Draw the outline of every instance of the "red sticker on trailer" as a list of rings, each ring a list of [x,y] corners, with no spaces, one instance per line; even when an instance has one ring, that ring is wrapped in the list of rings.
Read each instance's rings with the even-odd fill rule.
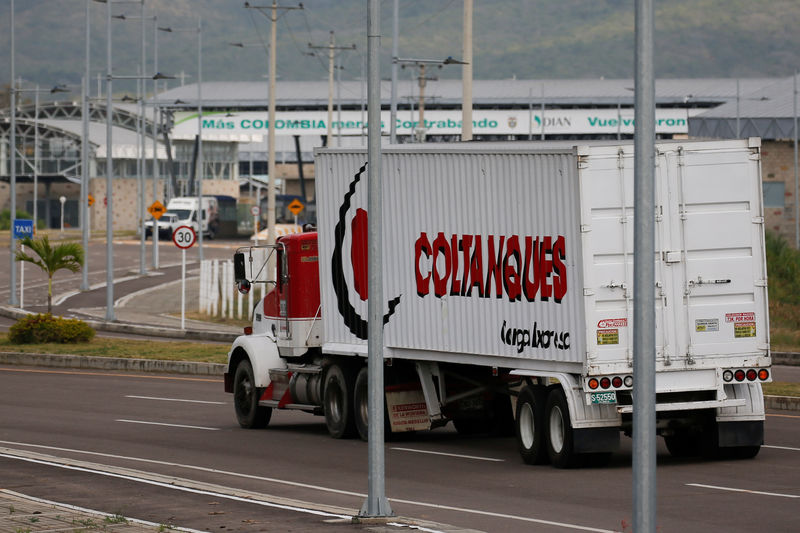
[[[734,322],[750,322],[755,321],[755,312],[748,312],[746,313],[727,313],[725,316],[725,320],[727,323]]]
[[[597,325],[598,329],[607,329],[612,328],[627,327],[628,323],[627,318],[619,318],[615,319],[604,319],[599,321]]]

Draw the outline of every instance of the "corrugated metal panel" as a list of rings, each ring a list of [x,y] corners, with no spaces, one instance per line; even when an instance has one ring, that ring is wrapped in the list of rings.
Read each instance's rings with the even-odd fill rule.
[[[572,150],[560,149],[523,154],[518,146],[503,148],[466,145],[439,147],[388,149],[384,155],[384,297],[387,302],[399,296],[399,302],[385,328],[385,343],[390,347],[507,357],[525,361],[537,359],[580,364],[585,352],[576,160]],[[323,280],[323,304],[327,343],[360,343],[358,327],[352,327],[367,316],[367,306],[356,289],[359,269],[349,250],[364,248],[358,244],[359,208],[367,210],[365,175],[348,191],[365,159],[364,152],[337,150],[317,153],[317,176],[319,197],[334,200],[319,203],[322,276],[342,280],[347,286],[347,302],[342,302],[342,289],[338,295],[333,282]],[[566,290],[558,304],[554,293],[545,299],[540,287],[515,295],[526,263],[532,265],[537,238],[540,251],[547,243],[556,250],[555,264],[563,263],[564,275],[552,271],[545,279],[550,291],[566,279]],[[519,263],[513,257],[496,269],[498,277],[490,276],[490,249],[503,258],[518,247]],[[338,223],[343,234],[337,243],[334,229]],[[529,269],[529,280],[536,280],[534,267]],[[435,295],[437,287],[445,289],[445,294]],[[351,305],[356,316],[346,316]],[[553,263],[552,251],[544,256]]]

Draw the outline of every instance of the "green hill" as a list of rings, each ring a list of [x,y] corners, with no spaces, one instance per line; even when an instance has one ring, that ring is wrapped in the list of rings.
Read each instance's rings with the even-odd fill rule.
[[[617,78],[633,76],[634,3],[615,0],[474,0],[474,78]],[[742,77],[791,75],[800,61],[800,3],[792,0],[673,0],[656,3],[656,72],[658,77]],[[193,30],[202,16],[203,80],[260,80],[267,74],[265,47],[236,48],[227,43],[268,41],[269,22],[264,10],[245,9],[243,0],[144,0],[148,17],[158,14],[158,25]],[[357,44],[357,52],[342,52],[343,79],[359,78],[366,49],[367,0],[305,0],[303,10],[282,11],[278,23],[279,78],[304,81],[327,78],[327,51],[320,57],[310,57],[308,43],[326,45],[332,29],[339,45]],[[79,83],[83,71],[85,0],[17,0],[16,5],[16,73],[24,79],[47,86],[57,83]],[[462,1],[455,0],[401,0],[400,57],[437,58],[461,57]],[[135,76],[140,54],[140,34],[139,7],[134,4],[112,4],[115,15],[125,13],[129,20],[113,20],[113,54],[116,74]],[[197,58],[196,32],[159,33],[159,71],[177,74],[184,71],[187,84],[195,81]],[[91,76],[105,75],[105,4],[91,2],[92,44]],[[388,77],[390,64],[392,0],[381,1],[383,45],[382,65],[383,77]],[[0,41],[0,83],[9,83],[10,33],[4,28]],[[146,21],[148,71],[152,71],[153,21]],[[442,77],[461,77],[460,68],[451,65],[435,73]],[[9,2],[2,3],[0,17],[6,29],[10,18]],[[250,3],[270,6],[269,0]]]

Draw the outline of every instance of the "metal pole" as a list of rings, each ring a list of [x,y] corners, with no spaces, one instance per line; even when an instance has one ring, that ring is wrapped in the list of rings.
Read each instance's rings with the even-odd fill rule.
[[[10,74],[11,84],[10,91],[10,131],[9,140],[10,162],[10,220],[12,225],[10,235],[10,272],[9,303],[12,307],[18,305],[16,266],[15,262],[16,242],[13,229],[13,223],[16,218],[16,102],[15,61],[14,0],[10,1],[10,39],[11,43]]]
[[[329,77],[328,100],[327,117],[328,121],[327,128],[327,145],[331,147],[332,132],[333,110],[334,77],[334,57],[335,35],[333,31],[330,31],[329,46]]]
[[[393,0],[393,22],[392,45],[391,87],[390,116],[390,144],[396,144],[397,98],[398,68],[399,40],[399,0]]]
[[[89,136],[89,96],[90,70],[90,6],[91,0],[86,0],[85,4],[85,56],[84,75],[82,81],[82,131],[81,154],[81,165],[82,169],[81,180],[80,207],[82,238],[82,243],[86,259],[82,267],[82,279],[80,289],[85,291],[89,289],[88,274],[88,253],[90,230],[88,212],[88,198],[89,176],[88,162]]]
[[[463,56],[462,60],[464,63],[462,73],[462,130],[461,141],[471,141],[473,137],[472,130],[472,95],[473,61],[472,33],[473,27],[473,0],[464,0],[463,15]]]
[[[38,125],[39,107],[39,86],[38,83],[35,87],[35,94],[34,98],[35,102],[34,121],[34,154],[33,177],[33,215],[34,227],[36,227],[38,212],[37,208],[38,198],[38,184],[39,162],[40,153],[39,150]]]
[[[544,84],[542,84],[541,89],[540,116],[541,114],[541,129],[540,140],[545,140],[545,124],[546,120],[545,113],[545,93]]]
[[[653,38],[654,32],[654,15],[653,0],[637,0],[635,12],[635,34],[636,46],[635,72],[634,215],[634,351],[633,462],[633,530],[639,533],[656,532],[656,433],[655,398],[655,267],[654,263],[655,247],[654,179],[655,173],[654,147],[655,139],[655,100]]]
[[[419,107],[418,111],[419,115],[418,128],[417,126],[418,134],[417,142],[424,142],[426,134],[424,117],[425,99],[424,95],[426,82],[426,65],[422,62],[419,66],[419,77],[418,81],[419,89]]]
[[[341,78],[342,62],[341,55],[338,59],[338,65],[336,68],[336,98],[337,120],[337,147],[341,147],[341,98],[340,94],[341,84]]]
[[[106,3],[107,43],[107,69],[106,92],[106,194],[106,271],[106,321],[115,321],[114,309],[113,236],[113,188],[112,179],[113,175],[112,138],[113,109],[112,104],[112,86],[113,82],[112,61],[111,1]]]
[[[368,421],[368,495],[359,514],[366,517],[385,517],[394,515],[385,494],[385,478],[383,384],[383,306],[382,241],[381,128],[380,120],[381,102],[379,64],[380,42],[380,0],[369,0],[368,11],[368,210],[370,214],[368,222],[368,265],[369,279],[368,318]]]
[[[271,28],[269,62],[269,84],[268,107],[268,160],[267,223],[268,229],[267,244],[274,245],[276,238],[275,224],[276,220],[276,175],[275,152],[276,88],[276,82],[277,18],[277,0],[273,0],[271,12]],[[274,254],[271,254],[268,275],[272,276],[276,272],[275,267]],[[330,139],[330,121],[328,127],[328,139]],[[329,122],[330,120],[330,104],[329,106]]]
[[[143,101],[145,90],[145,82],[144,78],[146,70],[145,47],[145,28],[146,30],[144,0],[141,0],[141,64],[139,76],[143,79],[137,80],[137,109],[138,113],[137,124],[138,143],[141,150],[139,154],[139,210],[138,215],[140,226],[140,267],[139,272],[142,276],[147,273],[146,262],[145,217],[146,210],[145,201],[145,170],[146,162],[145,158],[146,142],[146,131],[145,110]]]
[[[198,83],[197,87],[198,109],[198,141],[197,170],[196,175],[198,206],[198,223],[199,229],[197,238],[198,246],[198,261],[202,263],[203,259],[203,205],[202,186],[204,161],[203,156],[202,129],[202,19],[198,18],[197,32],[198,36],[197,44],[198,48]]]
[[[794,158],[795,199],[795,233],[796,249],[800,249],[800,180],[798,176],[798,132],[797,89],[797,71],[795,71],[793,78],[793,136]]]
[[[152,133],[153,149],[153,171],[152,202],[158,201],[159,162],[158,157],[158,132],[159,128],[157,99],[158,95],[158,80],[153,79],[153,95],[154,99],[153,116],[153,129]],[[159,246],[158,248],[159,234],[157,221],[154,217],[153,221],[152,244],[152,266],[156,271],[159,267]],[[154,15],[154,73],[158,73],[158,28],[157,17]]]

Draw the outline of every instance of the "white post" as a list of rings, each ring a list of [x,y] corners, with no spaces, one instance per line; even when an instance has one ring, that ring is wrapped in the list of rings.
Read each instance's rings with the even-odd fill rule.
[[[19,261],[20,265],[20,308],[24,310],[24,261]],[[21,250],[23,254],[25,252],[24,245],[21,245]],[[13,232],[13,227],[12,230]]]
[[[185,248],[181,250],[182,261],[181,267],[181,330],[185,330],[185,287],[186,265],[186,250]],[[202,267],[201,270],[202,273]]]

